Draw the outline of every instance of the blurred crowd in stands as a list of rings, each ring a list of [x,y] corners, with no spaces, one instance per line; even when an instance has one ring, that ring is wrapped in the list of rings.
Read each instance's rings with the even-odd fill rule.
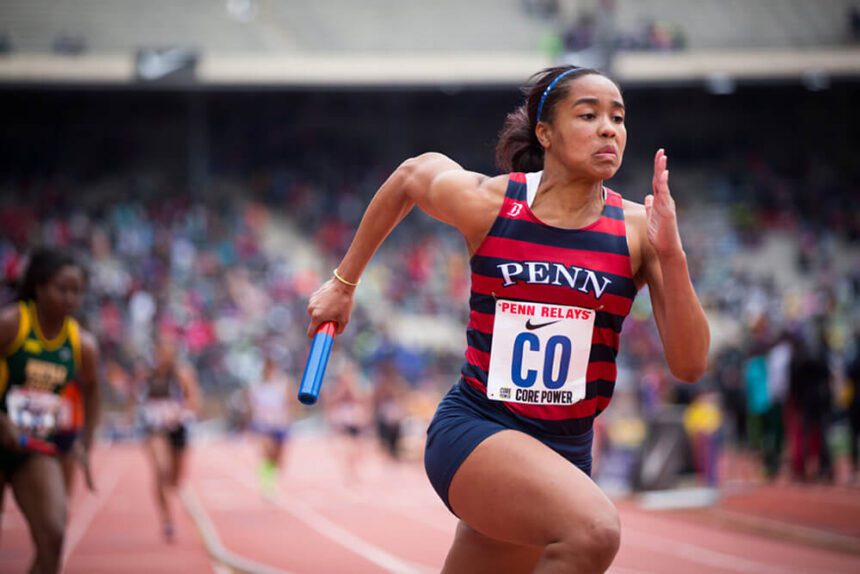
[[[622,442],[627,448],[643,441],[641,429],[669,408],[683,409],[695,466],[710,484],[719,480],[715,468],[720,448],[760,454],[765,477],[834,480],[837,461],[851,455],[856,479],[860,405],[858,361],[860,325],[860,218],[852,206],[860,190],[840,182],[825,165],[814,162],[789,186],[770,164],[750,159],[737,174],[707,172],[711,197],[680,214],[691,270],[714,327],[711,368],[705,378],[694,387],[676,383],[666,370],[647,295],[641,293],[625,326],[615,408],[601,417],[606,453]],[[176,192],[165,182],[132,176],[91,187],[59,180],[8,184],[0,204],[0,261],[4,282],[3,300],[9,301],[31,245],[47,244],[70,248],[83,256],[91,273],[84,321],[100,338],[108,402],[118,410],[132,398],[135,374],[151,357],[153,342],[160,335],[174,336],[199,371],[208,417],[231,417],[231,394],[256,380],[266,357],[297,378],[307,352],[305,300],[342,255],[377,181],[368,176],[360,189],[323,190],[297,176],[284,185],[220,184],[223,188],[202,198]],[[332,392],[332,402],[352,401],[367,406],[354,420],[376,428],[385,450],[395,458],[410,450],[400,443],[422,433],[439,397],[456,379],[462,356],[461,344],[443,349],[407,345],[391,336],[378,316],[380,308],[466,324],[469,283],[468,256],[456,233],[414,212],[377,255],[363,280],[374,293],[371,301],[360,300],[349,329],[336,343],[348,366],[334,369],[336,379],[356,373],[358,391]],[[734,267],[731,261],[776,237],[789,238],[792,257],[783,262],[787,272],[774,278]],[[276,240],[278,228],[293,229],[295,240]],[[312,253],[312,265],[297,257],[302,248]]]

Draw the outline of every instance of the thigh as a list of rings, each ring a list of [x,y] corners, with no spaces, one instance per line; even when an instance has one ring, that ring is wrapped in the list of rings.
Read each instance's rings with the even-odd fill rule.
[[[162,433],[152,433],[146,439],[144,444],[146,453],[154,470],[158,476],[162,476],[168,472],[170,464],[170,452],[171,448],[167,437]]]
[[[62,468],[57,458],[40,455],[28,456],[7,480],[12,488],[17,504],[33,530],[34,534],[64,528],[67,514],[67,503]]]
[[[76,453],[68,453],[58,457],[61,466],[67,495],[71,496],[72,490],[74,487],[75,471],[78,463],[77,462]]]
[[[539,548],[571,536],[571,532],[585,532],[596,527],[617,526],[617,512],[609,499],[583,471],[542,443],[522,432],[507,430],[494,434],[479,444],[465,460],[452,479],[448,494],[452,509],[464,522],[483,535],[501,542]]]
[[[179,448],[173,448],[170,452],[170,461],[169,478],[171,485],[178,486],[184,475],[186,463],[186,453],[185,449]]]
[[[473,574],[527,574],[533,572],[543,549],[538,547],[516,545],[498,541],[481,534],[461,520],[457,527],[454,541],[448,554],[442,572],[444,574],[468,573]]]

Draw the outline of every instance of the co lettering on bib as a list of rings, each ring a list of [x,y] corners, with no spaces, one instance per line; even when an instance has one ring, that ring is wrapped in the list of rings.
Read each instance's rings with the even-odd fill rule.
[[[489,399],[523,404],[546,405],[570,405],[584,399],[586,389],[586,375],[591,349],[595,312],[590,309],[560,305],[497,300],[487,390]]]

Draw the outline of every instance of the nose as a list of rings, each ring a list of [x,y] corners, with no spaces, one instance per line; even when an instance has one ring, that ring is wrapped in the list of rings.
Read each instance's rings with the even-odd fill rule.
[[[600,123],[598,128],[600,136],[606,138],[613,138],[617,135],[617,130],[615,125],[610,118],[604,117]]]
[[[64,306],[69,312],[73,312],[77,310],[81,302],[81,298],[79,294],[72,292],[66,292],[64,298]]]

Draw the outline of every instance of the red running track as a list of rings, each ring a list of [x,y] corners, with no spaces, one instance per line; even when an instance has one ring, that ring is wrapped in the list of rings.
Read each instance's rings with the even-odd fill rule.
[[[342,573],[438,573],[453,533],[455,521],[434,494],[418,462],[391,463],[368,447],[360,471],[361,481],[348,481],[336,449],[323,438],[299,437],[291,444],[275,499],[261,496],[256,482],[257,446],[252,440],[197,441],[193,448],[182,506],[177,502],[178,538],[173,545],[162,542],[153,502],[149,472],[140,448],[133,445],[101,446],[93,459],[99,491],[90,495],[79,486],[73,501],[67,542],[66,573],[149,572],[238,572],[307,574]],[[860,555],[755,534],[677,513],[642,510],[631,501],[619,501],[623,527],[621,550],[610,572],[618,574],[733,573],[761,574],[860,573]],[[25,572],[32,553],[24,523],[7,494],[0,543],[0,572]]]

